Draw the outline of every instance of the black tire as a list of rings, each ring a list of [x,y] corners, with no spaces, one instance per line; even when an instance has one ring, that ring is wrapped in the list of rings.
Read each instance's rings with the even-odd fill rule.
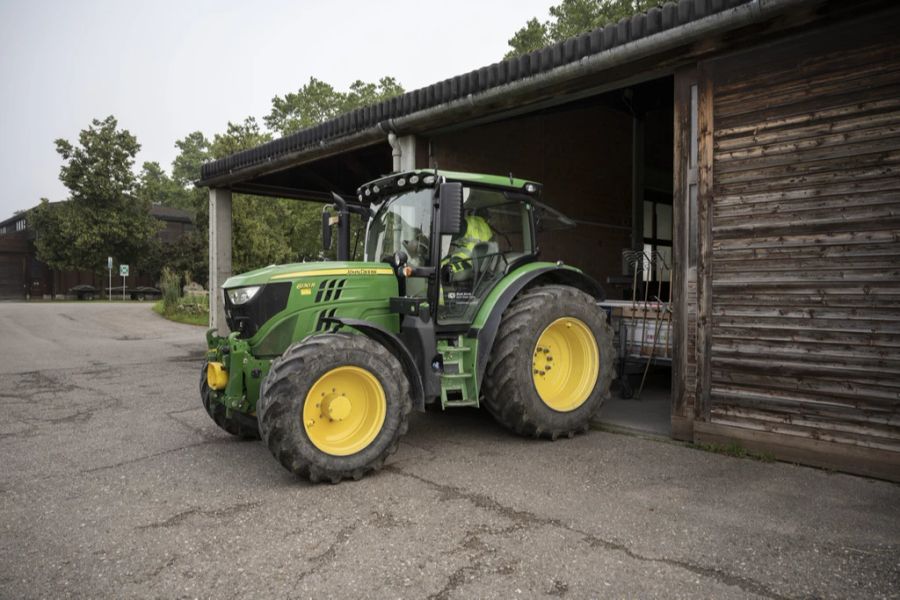
[[[288,470],[313,482],[324,481],[336,483],[346,478],[359,479],[368,472],[380,469],[387,457],[396,451],[401,436],[407,432],[409,414],[412,406],[408,381],[397,358],[381,344],[362,335],[337,333],[315,335],[291,346],[273,364],[261,387],[257,413],[262,437],[277,460]],[[372,441],[356,453],[343,456],[326,453],[313,444],[302,421],[305,401],[312,386],[327,372],[342,366],[355,366],[365,370],[376,378],[385,394],[386,410],[383,424]]]
[[[607,323],[603,312],[596,307],[594,298],[572,286],[550,285],[530,289],[517,296],[504,312],[486,371],[483,388],[486,407],[500,424],[520,435],[549,438],[554,440],[563,435],[571,437],[576,433],[589,430],[591,418],[599,409],[609,395],[609,388],[615,373],[615,355],[612,330]],[[538,393],[533,380],[532,353],[542,332],[553,322],[564,317],[572,317],[581,321],[590,329],[599,350],[599,370],[596,383],[585,401],[579,407],[564,412],[555,410],[543,401]]]
[[[201,369],[200,382],[200,389],[201,401],[207,413],[220,429],[234,436],[248,440],[259,440],[260,436],[257,424],[254,418],[249,416],[243,418],[239,415],[234,415],[229,418],[225,406],[211,397],[211,391],[207,382],[206,365]]]

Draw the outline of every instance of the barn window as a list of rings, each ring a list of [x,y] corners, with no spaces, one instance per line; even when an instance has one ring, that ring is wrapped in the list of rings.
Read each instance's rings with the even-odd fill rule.
[[[645,257],[656,256],[655,269],[651,269],[650,265],[646,265],[644,271],[644,281],[669,281],[673,255],[672,248],[673,208],[671,194],[666,194],[652,190],[646,190],[644,198],[643,239]]]

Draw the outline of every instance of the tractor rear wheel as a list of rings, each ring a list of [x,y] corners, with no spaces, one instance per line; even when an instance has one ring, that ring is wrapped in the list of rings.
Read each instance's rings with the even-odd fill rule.
[[[516,298],[504,312],[485,375],[484,389],[486,406],[499,423],[521,435],[555,439],[562,435],[571,436],[578,432],[587,431],[591,418],[609,395],[609,389],[614,373],[615,356],[612,332],[602,311],[596,308],[593,297],[571,286],[550,285],[529,289]]]
[[[359,479],[367,472],[379,469],[389,455],[396,451],[401,436],[406,432],[411,404],[409,385],[398,359],[383,345],[362,335],[337,333],[312,336],[292,346],[274,362],[261,388],[257,409],[260,431],[271,452],[285,468],[314,482],[325,481],[336,483],[345,478]]]
[[[226,407],[211,397],[212,392],[207,381],[207,368],[205,364],[201,371],[200,388],[201,400],[205,410],[219,428],[234,436],[249,440],[259,440],[260,436],[258,428],[252,417],[242,418],[236,415],[228,418]]]

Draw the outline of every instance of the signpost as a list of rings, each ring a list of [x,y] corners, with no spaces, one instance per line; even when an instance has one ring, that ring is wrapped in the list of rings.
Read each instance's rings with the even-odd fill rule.
[[[129,273],[129,265],[125,264],[120,264],[119,271],[121,277],[123,282],[122,285],[123,288],[122,293],[123,302],[125,299],[125,291],[126,289],[125,284],[125,280]]]
[[[111,283],[113,260],[113,256],[108,256],[107,266],[108,270],[109,280],[108,293],[109,301],[111,301]]]

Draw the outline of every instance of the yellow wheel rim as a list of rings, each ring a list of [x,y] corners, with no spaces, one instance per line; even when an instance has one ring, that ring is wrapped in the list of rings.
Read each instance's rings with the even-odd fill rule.
[[[304,427],[309,440],[320,450],[330,455],[347,456],[363,450],[376,438],[384,423],[387,405],[384,390],[377,378],[367,370],[353,366],[343,366],[328,371],[315,382],[306,396],[302,413]]]
[[[534,385],[542,401],[552,409],[561,412],[568,412],[576,409],[588,399],[596,383],[599,371],[599,351],[593,334],[585,323],[572,317],[564,317],[554,321],[542,331],[534,348],[533,355],[533,377]]]

